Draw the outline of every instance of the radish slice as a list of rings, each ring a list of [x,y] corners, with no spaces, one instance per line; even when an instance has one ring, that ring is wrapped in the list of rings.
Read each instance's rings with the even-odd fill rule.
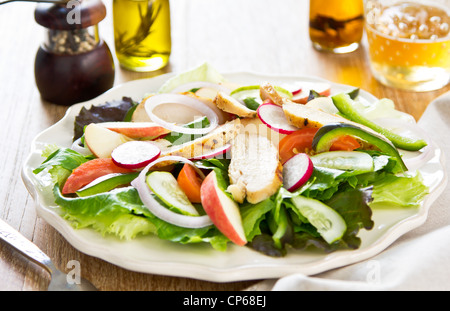
[[[305,83],[302,81],[297,81],[293,83],[287,83],[282,85],[283,88],[290,91],[293,96],[294,96],[300,93],[304,87],[303,84]]]
[[[199,175],[203,180],[205,176],[201,170],[195,166],[193,162],[182,157],[176,156],[167,156],[158,159],[152,162],[144,168],[136,179],[132,181],[131,185],[136,188],[142,201],[151,212],[157,217],[167,222],[180,227],[189,228],[200,228],[212,225],[213,223],[208,215],[198,216],[193,216],[183,215],[169,210],[154,199],[150,189],[146,183],[146,173],[156,164],[163,161],[176,161],[190,164],[195,168]]]
[[[196,82],[192,82],[184,84],[178,87],[171,91],[171,93],[175,93],[173,94],[187,92],[193,89],[202,88],[206,88],[213,89],[219,91],[221,91],[227,94],[228,94],[232,91],[231,90],[219,84],[207,82],[200,81]]]
[[[296,190],[306,183],[312,175],[314,166],[311,160],[307,154],[303,153],[299,153],[287,161],[283,166],[283,182],[284,186],[287,190],[292,192]]]
[[[292,91],[293,96],[294,96],[301,93],[302,92],[302,88],[299,88],[299,89]]]
[[[190,96],[179,94],[158,94],[148,98],[145,103],[145,109],[147,113],[152,121],[159,124],[169,130],[180,133],[189,134],[196,134],[200,135],[209,133],[217,127],[219,122],[218,116],[213,109],[200,100],[197,99]],[[197,111],[208,118],[210,125],[205,128],[190,128],[181,126],[165,121],[154,114],[153,111],[158,105],[166,105],[168,104],[179,104],[187,106]],[[172,113],[176,114],[177,110]]]
[[[197,160],[208,159],[220,156],[225,154],[231,149],[231,145],[229,144],[224,145],[224,146],[213,149],[211,152],[203,154],[199,156],[197,156],[189,160]]]
[[[298,128],[288,123],[287,119],[281,106],[270,103],[264,103],[257,109],[257,113],[260,120],[267,126],[273,130],[281,134],[290,134],[298,130]]]
[[[159,157],[161,151],[156,145],[149,142],[141,141],[130,141],[120,145],[114,149],[111,153],[111,157],[113,161],[117,166],[130,169],[136,169],[144,167],[154,160]]]

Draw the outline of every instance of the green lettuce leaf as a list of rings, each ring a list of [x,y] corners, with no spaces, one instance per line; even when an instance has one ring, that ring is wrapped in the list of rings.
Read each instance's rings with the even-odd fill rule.
[[[257,225],[257,230],[253,227],[255,236],[251,240],[249,246],[257,251],[272,257],[281,257],[286,255],[289,248],[300,250],[313,249],[317,249],[329,253],[339,250],[356,249],[360,247],[361,241],[358,235],[361,229],[371,230],[374,224],[372,218],[372,211],[368,204],[371,197],[371,188],[357,189],[350,188],[346,190],[336,193],[328,200],[324,201],[324,203],[337,211],[343,218],[347,225],[347,229],[342,239],[332,244],[328,244],[320,235],[317,231],[290,201],[293,194],[289,195],[289,192],[285,190],[278,195],[274,196],[271,202],[272,208],[260,212]]]
[[[171,133],[164,137],[163,139],[167,140],[168,141],[173,145],[171,146],[179,145],[192,141],[203,136],[204,135],[196,134],[187,134],[175,132],[171,132]],[[201,128],[206,128],[210,123],[207,117],[203,117],[201,118],[186,124],[182,127],[192,128],[194,129]]]
[[[269,212],[275,208],[275,203],[269,198],[259,203],[255,204],[246,203],[240,207],[241,216],[245,234],[248,241],[252,241],[255,236],[261,234],[260,224],[266,217]]]
[[[74,228],[91,228],[99,232],[103,235],[110,234],[126,240],[132,239],[139,235],[155,234],[162,239],[183,244],[204,242],[209,243],[217,250],[224,251],[226,250],[229,239],[224,236],[213,226],[192,229],[179,227],[166,222],[158,218],[151,213],[142,202],[137,191],[134,187],[128,187],[120,188],[107,192],[85,197],[66,197],[61,194],[59,187],[55,185],[53,192],[55,199],[55,203],[61,207],[63,212],[63,217],[69,221]]]
[[[353,174],[346,171],[334,169],[319,167],[314,167],[313,173],[310,179],[311,182],[306,186],[308,187],[303,187],[296,192],[303,195],[307,197],[314,198],[321,201],[330,199],[334,194],[340,190],[340,188],[347,186],[354,188],[357,186],[358,180]]]
[[[150,219],[155,217],[145,207],[141,201],[135,188],[131,187],[121,188],[108,192],[85,197],[66,197],[61,194],[59,187],[55,185],[53,192],[55,199],[55,203],[59,205],[65,213],[64,218],[70,221],[75,228],[84,228],[91,227],[103,235],[108,234],[113,234],[125,239],[130,239],[140,234],[156,233],[156,227]]]
[[[362,174],[353,172],[316,166],[308,183],[296,191],[295,193],[308,197],[314,198],[322,201],[330,199],[335,193],[346,190],[346,189],[363,188],[368,186],[374,182],[382,179],[387,175],[392,174],[396,163],[394,159],[377,151],[364,151],[371,155],[374,161],[374,171],[372,172]]]
[[[371,207],[378,207],[384,204],[406,207],[417,207],[423,200],[425,196],[429,193],[429,189],[423,182],[422,176],[418,173],[414,176],[403,176],[387,175],[382,179],[374,181],[373,186],[373,200],[371,203]]]
[[[302,230],[295,234],[291,244],[293,248],[301,250],[309,248],[317,248],[327,252],[332,252],[337,250],[350,249],[359,249],[361,241],[357,235],[361,229],[371,230],[374,224],[372,217],[372,211],[369,206],[371,189],[367,188],[363,189],[349,189],[343,192],[338,193],[324,203],[338,212],[343,218],[347,225],[347,229],[342,239],[330,245],[310,228],[309,224],[305,223],[305,230]]]
[[[216,83],[224,82],[225,80],[223,76],[208,63],[205,63],[193,69],[179,74],[165,82],[161,87],[157,93],[168,93],[179,86],[192,82],[196,82],[198,81]]]
[[[68,148],[59,148],[54,151],[49,155],[50,150],[54,150],[54,149],[51,145],[44,149],[42,155],[47,157],[41,165],[32,171],[34,174],[38,174],[47,169],[49,174],[50,174],[54,183],[63,184],[63,183],[71,173],[72,171],[83,163],[88,161],[90,158],[89,156],[85,156],[75,151]]]

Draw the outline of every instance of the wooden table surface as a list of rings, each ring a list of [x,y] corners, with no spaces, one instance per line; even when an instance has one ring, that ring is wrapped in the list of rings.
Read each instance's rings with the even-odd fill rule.
[[[164,72],[177,72],[189,69],[208,61],[221,72],[252,71],[269,74],[310,75],[321,77],[334,82],[357,86],[379,97],[386,97],[394,100],[398,109],[411,114],[418,120],[432,99],[450,90],[450,85],[438,91],[422,93],[407,92],[383,86],[374,79],[369,69],[366,40],[357,52],[344,55],[333,55],[316,51],[311,46],[308,34],[308,0],[245,0],[171,0],[173,50],[169,66],[159,73],[133,73],[116,66],[116,85],[131,80],[151,77]],[[0,188],[0,217],[45,251],[60,269],[66,270],[67,261],[76,260],[80,262],[83,276],[90,280],[101,290],[243,290],[257,281],[214,283],[185,278],[169,277],[132,272],[115,266],[102,260],[85,255],[74,248],[54,229],[36,214],[34,201],[27,191],[21,179],[21,170],[33,139],[36,135],[62,118],[67,108],[42,101],[34,81],[34,56],[43,38],[44,30],[34,22],[34,3],[17,2],[0,6]],[[50,278],[43,269],[28,261],[4,243],[0,241],[0,290],[29,291],[46,290]],[[107,18],[100,23],[100,34],[113,50],[111,0],[104,0],[108,10]]]

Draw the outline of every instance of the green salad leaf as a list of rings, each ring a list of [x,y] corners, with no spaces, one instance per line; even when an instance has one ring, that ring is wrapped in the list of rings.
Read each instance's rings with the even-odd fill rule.
[[[145,207],[141,201],[135,188],[131,187],[121,188],[108,192],[85,197],[66,197],[61,194],[59,187],[55,185],[53,192],[55,199],[55,203],[61,207],[65,213],[64,218],[70,221],[75,228],[83,228],[90,227],[98,231],[102,234],[113,234],[125,239],[130,239],[140,234],[156,233],[156,227],[150,219],[155,218]]]
[[[261,234],[261,230],[260,225],[263,220],[265,220],[267,215],[271,211],[275,208],[275,202],[270,199],[267,199],[259,203],[255,204],[246,203],[240,207],[240,209],[244,230],[246,237],[248,241],[252,241],[254,237]]]
[[[378,207],[384,204],[386,204],[403,207],[417,207],[422,202],[424,198],[429,192],[429,188],[423,183],[423,177],[418,173],[414,176],[403,176],[387,175],[382,179],[374,181],[373,186],[373,200],[370,207]]]
[[[170,142],[173,146],[178,145],[180,145],[191,141],[198,138],[202,137],[204,135],[196,134],[189,134],[174,132],[172,132],[163,138],[166,140]],[[205,128],[210,125],[210,123],[207,117],[203,117],[186,124],[183,127],[195,129],[201,128]]]
[[[46,160],[38,167],[32,171],[34,174],[38,174],[47,169],[52,178],[53,182],[56,183],[63,184],[63,183],[71,173],[73,169],[77,168],[81,164],[88,161],[89,157],[81,154],[75,151],[68,148],[57,148],[55,151],[55,148],[49,145],[43,152],[43,156],[47,156]],[[54,150],[53,152],[48,155],[49,150]]]
[[[207,62],[206,62],[193,69],[179,74],[172,78],[168,80],[162,85],[158,91],[158,93],[169,93],[177,87],[187,83],[201,81],[205,82],[218,83],[226,81],[223,76]]]
[[[320,249],[326,252],[332,252],[337,250],[350,249],[355,249],[359,248],[361,241],[357,235],[361,229],[371,230],[373,226],[372,212],[368,204],[370,200],[370,188],[363,189],[349,189],[345,191],[337,193],[331,198],[323,203],[332,208],[342,216],[347,226],[347,230],[341,240],[329,245],[307,222],[299,226],[305,230],[298,230],[289,245],[295,249],[302,250],[310,248]]]
[[[74,127],[74,131],[73,142],[79,138],[83,136],[84,131],[84,127],[91,123],[109,122],[116,121],[129,121],[131,118],[132,111],[137,107],[137,103],[128,97],[123,97],[122,99],[118,100],[111,101],[96,105],[91,106],[90,108],[82,107],[79,113],[75,118]]]
[[[126,240],[132,239],[139,235],[143,235],[154,234],[162,239],[183,244],[206,242],[211,244],[215,249],[223,251],[227,248],[228,239],[224,236],[213,226],[195,229],[183,228],[168,223],[158,218],[151,213],[142,202],[137,191],[134,187],[128,187],[120,188],[104,193],[83,197],[66,197],[61,194],[59,187],[55,185],[53,192],[55,199],[55,203],[59,205],[63,211],[63,217],[69,221],[74,228],[91,228],[99,232],[103,235],[113,235]]]

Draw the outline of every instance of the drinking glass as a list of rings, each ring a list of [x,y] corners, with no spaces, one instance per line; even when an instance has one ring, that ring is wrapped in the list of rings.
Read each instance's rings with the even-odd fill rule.
[[[167,65],[170,56],[171,50],[170,5],[168,0],[113,0],[113,12],[114,34],[116,55],[121,66],[129,70],[143,72],[154,71],[162,68]]]
[[[414,91],[429,91],[441,88],[450,82],[450,35],[449,31],[450,19],[450,0],[409,0],[405,1],[393,0],[365,0],[365,9],[366,31],[369,45],[370,66],[376,79],[385,85],[402,89]]]
[[[363,0],[310,0],[309,32],[312,43],[315,48],[322,51],[327,51],[335,53],[348,53],[356,50],[359,46],[363,34],[364,24],[364,17]]]

